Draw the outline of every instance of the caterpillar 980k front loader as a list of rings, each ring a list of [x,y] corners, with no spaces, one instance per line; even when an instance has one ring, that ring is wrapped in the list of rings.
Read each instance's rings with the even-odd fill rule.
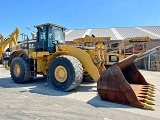
[[[126,58],[126,60],[110,67],[110,68],[106,69],[105,64],[106,61],[104,52],[106,52],[103,44],[107,44],[109,37],[101,37],[95,38],[93,42],[93,46],[87,46],[83,44],[79,46],[73,46],[65,44],[64,37],[64,32],[65,28],[61,26],[50,23],[46,23],[48,24],[43,24],[36,26],[37,30],[37,35],[36,40],[26,41],[18,45],[21,47],[16,46],[13,50],[8,62],[10,67],[10,71],[12,80],[17,83],[24,83],[28,82],[34,78],[39,74],[46,76],[56,90],[69,91],[77,88],[82,81],[84,73],[89,75],[94,81],[98,82],[98,92],[101,98],[105,100],[115,101],[116,102],[123,103],[143,108],[152,109],[150,106],[145,106],[150,102],[146,103],[145,98],[146,94],[151,92],[152,85],[148,84],[143,77],[138,71],[135,66],[131,67],[130,72],[127,72],[128,67],[132,66],[134,55],[130,58]],[[144,96],[143,93],[141,98],[145,99],[138,99],[140,94],[143,90]],[[140,103],[135,105],[135,98]],[[132,77],[135,72],[138,77]],[[122,78],[118,77],[121,76]],[[137,85],[130,85],[135,84]]]

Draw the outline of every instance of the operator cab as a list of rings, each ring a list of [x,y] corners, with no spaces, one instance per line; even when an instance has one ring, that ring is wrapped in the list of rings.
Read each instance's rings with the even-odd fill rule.
[[[49,23],[45,23],[47,24],[43,24],[35,26],[37,29],[37,41],[36,50],[39,51],[47,51],[52,53],[56,51],[56,44],[64,44],[65,42],[65,37],[64,30],[67,29],[63,27],[55,24]]]

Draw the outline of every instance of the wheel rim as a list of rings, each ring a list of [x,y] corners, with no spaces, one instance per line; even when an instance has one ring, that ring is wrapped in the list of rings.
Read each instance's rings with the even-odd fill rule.
[[[54,72],[54,75],[57,81],[63,83],[61,82],[65,82],[67,78],[67,71],[65,67],[61,66],[57,66]]]
[[[14,74],[17,78],[20,74],[20,66],[17,64],[15,64],[14,69]]]

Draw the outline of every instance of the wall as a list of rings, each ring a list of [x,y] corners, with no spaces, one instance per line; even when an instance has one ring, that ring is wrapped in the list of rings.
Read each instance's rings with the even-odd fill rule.
[[[160,46],[160,40],[153,40],[151,41],[146,43],[146,50],[149,50],[155,47]]]

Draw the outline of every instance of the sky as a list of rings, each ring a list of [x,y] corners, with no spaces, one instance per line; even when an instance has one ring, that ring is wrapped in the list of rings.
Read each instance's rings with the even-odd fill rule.
[[[27,35],[31,36],[30,33],[37,30],[33,26],[45,23],[52,23],[60,25],[65,27],[69,29],[74,29],[97,28],[102,28],[123,27],[146,26],[160,26],[160,0],[0,0],[0,32],[4,37],[8,37],[14,30],[17,26],[19,28],[21,33],[25,33]],[[26,27],[30,28],[31,30],[27,29]]]

